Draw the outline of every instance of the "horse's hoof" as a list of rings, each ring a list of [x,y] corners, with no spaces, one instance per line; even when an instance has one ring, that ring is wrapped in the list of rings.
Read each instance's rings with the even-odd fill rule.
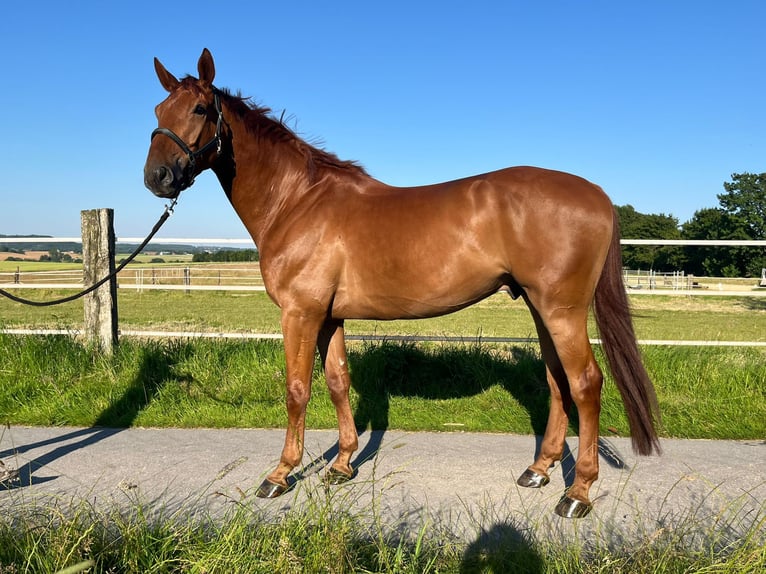
[[[353,478],[353,474],[348,474],[341,471],[331,466],[326,472],[324,476],[324,482],[329,485],[340,485],[345,483],[349,481]]]
[[[259,498],[275,498],[280,496],[289,490],[289,486],[287,486],[273,482],[267,479],[265,479],[258,488],[255,495]]]
[[[522,475],[517,480],[518,485],[529,488],[540,488],[548,484],[550,480],[548,476],[539,474],[527,468]]]
[[[15,481],[19,479],[19,474],[18,470],[6,467],[4,463],[0,459],[0,484],[9,483]]]
[[[588,515],[592,509],[592,504],[583,502],[569,497],[565,494],[560,500],[555,509],[555,513],[560,516],[566,518],[582,518]]]

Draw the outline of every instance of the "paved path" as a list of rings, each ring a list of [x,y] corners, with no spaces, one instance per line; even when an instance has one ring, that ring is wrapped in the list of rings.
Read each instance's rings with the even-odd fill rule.
[[[537,441],[533,436],[461,433],[411,433],[391,431],[361,434],[357,477],[345,486],[334,487],[329,497],[334,505],[347,505],[371,514],[374,499],[381,518],[392,528],[418,530],[426,518],[471,541],[495,529],[570,534],[583,529],[605,533],[611,538],[646,534],[693,523],[699,527],[738,530],[766,512],[766,441],[662,440],[663,457],[634,457],[628,438],[603,439],[600,480],[593,487],[594,511],[582,521],[562,520],[552,512],[566,485],[565,475],[572,470],[571,457],[552,470],[552,482],[540,491],[516,487],[515,479],[533,459]],[[277,515],[316,501],[318,493],[326,497],[321,478],[322,460],[335,456],[335,431],[307,431],[303,476],[294,490],[276,500],[259,500],[252,495],[264,475],[276,465],[284,437],[283,430],[215,430],[10,427],[0,430],[0,461],[19,470],[20,480],[0,488],[0,512],[12,512],[20,507],[51,503],[76,505],[80,500],[102,509],[134,507],[139,502],[146,512],[164,516],[196,514],[220,516],[241,502]],[[576,453],[577,439],[570,438],[567,445]]]

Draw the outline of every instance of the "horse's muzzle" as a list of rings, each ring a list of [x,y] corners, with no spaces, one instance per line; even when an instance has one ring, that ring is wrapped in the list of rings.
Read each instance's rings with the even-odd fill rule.
[[[173,167],[164,165],[154,166],[149,167],[148,163],[144,171],[144,182],[146,187],[155,195],[162,198],[176,198],[188,185],[185,170],[177,166]]]

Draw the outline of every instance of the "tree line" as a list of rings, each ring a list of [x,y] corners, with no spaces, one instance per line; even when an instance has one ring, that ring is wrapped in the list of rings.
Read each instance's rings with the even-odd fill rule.
[[[766,240],[766,174],[734,173],[730,182],[723,183],[724,193],[718,195],[719,206],[697,210],[691,220],[680,225],[678,219],[671,215],[659,214],[641,214],[630,205],[616,206],[620,218],[622,238],[635,239],[741,240]],[[701,276],[730,277],[758,277],[766,266],[766,249],[762,247],[652,246],[626,246],[622,248],[624,266],[633,269],[653,269],[659,271],[682,270],[689,274]]]
[[[255,262],[259,261],[259,257],[257,249],[219,249],[221,250],[199,252],[193,253],[192,262],[200,262],[207,263],[214,262],[218,263],[227,262]]]

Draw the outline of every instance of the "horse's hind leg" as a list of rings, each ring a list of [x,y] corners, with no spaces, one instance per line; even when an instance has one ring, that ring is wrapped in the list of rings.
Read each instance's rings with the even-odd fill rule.
[[[573,483],[556,507],[556,513],[566,517],[583,517],[591,510],[589,489],[598,476],[598,440],[601,390],[603,377],[594,357],[587,335],[587,306],[549,306],[544,310],[534,305],[539,331],[547,330],[547,336],[540,336],[548,372],[548,379],[552,395],[549,419],[540,454],[529,470],[543,475],[552,461],[561,456],[568,420],[567,409],[573,401],[578,410],[579,422],[579,448]]]
[[[590,487],[597,480],[599,471],[598,451],[599,421],[601,406],[601,393],[603,376],[590,347],[584,324],[579,336],[573,333],[571,343],[565,341],[556,347],[567,374],[572,399],[578,409],[579,427],[579,443],[574,482],[556,507],[557,514],[566,517],[581,517],[586,515],[592,507],[589,496]]]
[[[527,300],[528,307],[535,321],[541,347],[541,351],[546,367],[546,376],[551,398],[549,413],[546,429],[539,450],[538,456],[532,465],[518,478],[517,483],[523,487],[538,488],[546,485],[550,480],[548,470],[556,462],[560,460],[564,450],[566,434],[569,422],[568,414],[571,407],[572,400],[566,375],[560,362],[549,333],[536,310]]]
[[[353,470],[350,464],[351,455],[358,449],[358,437],[349,401],[350,377],[348,368],[345,344],[343,322],[327,322],[319,333],[318,347],[324,368],[328,389],[337,414],[339,430],[339,450],[338,455],[331,468],[327,471],[326,480],[332,484],[338,484],[346,481],[353,477]]]

